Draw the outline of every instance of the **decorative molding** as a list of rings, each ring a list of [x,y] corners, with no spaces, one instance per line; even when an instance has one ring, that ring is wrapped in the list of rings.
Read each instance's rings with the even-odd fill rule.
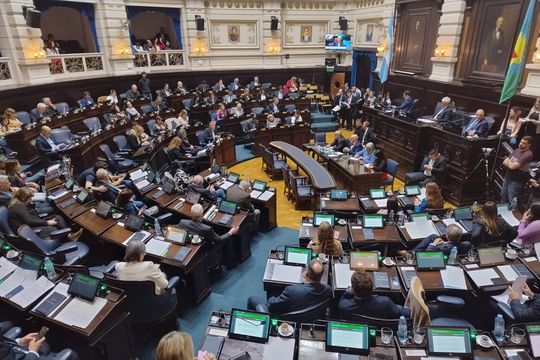
[[[291,1],[281,2],[281,9],[298,10],[314,9],[317,10],[331,10],[335,8],[335,4],[330,2],[305,2]]]
[[[330,22],[322,20],[284,20],[283,25],[284,29],[283,34],[283,41],[284,47],[291,48],[319,48],[324,46],[324,36],[328,33],[330,26]],[[309,35],[309,41],[302,41],[302,36],[306,28],[310,30],[306,31]]]
[[[205,1],[204,4],[205,7],[208,8],[212,7],[213,8],[238,9],[259,9],[263,7],[263,2],[251,1]]]
[[[219,19],[209,19],[210,37],[210,48],[214,49],[249,48],[254,49],[259,48],[259,22],[256,20],[241,20]]]

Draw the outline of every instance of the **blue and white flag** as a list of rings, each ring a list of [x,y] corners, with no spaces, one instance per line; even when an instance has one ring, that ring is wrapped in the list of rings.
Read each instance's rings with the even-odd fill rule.
[[[383,57],[381,67],[379,73],[379,77],[382,84],[386,81],[388,77],[393,56],[394,34],[393,35],[394,19],[394,12],[393,10],[390,18],[387,33],[386,43]]]

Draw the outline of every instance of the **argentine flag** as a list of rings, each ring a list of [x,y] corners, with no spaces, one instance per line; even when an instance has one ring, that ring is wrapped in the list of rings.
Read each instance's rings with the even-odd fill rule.
[[[390,69],[390,65],[393,58],[393,51],[394,37],[393,33],[394,19],[394,12],[393,10],[390,18],[388,27],[387,32],[387,36],[385,48],[381,66],[379,73],[379,77],[382,84],[386,81],[388,77]]]

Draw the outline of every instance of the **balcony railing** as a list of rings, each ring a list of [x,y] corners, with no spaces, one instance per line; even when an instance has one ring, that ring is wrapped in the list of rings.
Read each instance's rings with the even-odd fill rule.
[[[134,63],[135,67],[140,68],[145,68],[149,67],[153,68],[158,67],[168,67],[172,66],[179,67],[184,67],[184,50],[161,50],[163,51],[147,52],[139,52],[134,54]]]
[[[77,74],[104,71],[103,62],[103,55],[100,53],[86,53],[73,54],[51,55],[47,57],[52,61],[49,65],[51,74],[54,75],[58,75]]]
[[[9,66],[9,58],[5,57],[0,57],[0,81],[4,80],[8,80],[12,78]]]

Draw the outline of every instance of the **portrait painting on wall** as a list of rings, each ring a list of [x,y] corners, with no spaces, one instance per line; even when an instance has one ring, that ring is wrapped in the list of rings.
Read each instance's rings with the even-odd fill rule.
[[[229,25],[228,28],[228,36],[229,42],[233,43],[237,43],[240,42],[240,32],[239,28],[241,28],[237,25]]]
[[[300,36],[300,41],[303,43],[311,43],[312,41],[312,34],[313,34],[312,30],[312,26],[301,26],[300,31],[301,31]]]
[[[513,4],[496,4],[488,5],[486,9],[483,25],[480,32],[479,43],[477,51],[477,56],[474,70],[484,72],[498,74],[504,74],[512,50],[514,33],[518,24],[519,16],[513,16],[510,14],[519,14],[520,8],[520,3]]]
[[[374,24],[367,24],[366,29],[365,43],[369,43],[373,42],[374,28]]]
[[[421,66],[422,62],[422,59],[424,43],[426,24],[426,15],[423,14],[419,15],[412,15],[409,17],[408,32],[408,38],[407,45],[405,49],[405,57],[404,57],[406,65]]]

